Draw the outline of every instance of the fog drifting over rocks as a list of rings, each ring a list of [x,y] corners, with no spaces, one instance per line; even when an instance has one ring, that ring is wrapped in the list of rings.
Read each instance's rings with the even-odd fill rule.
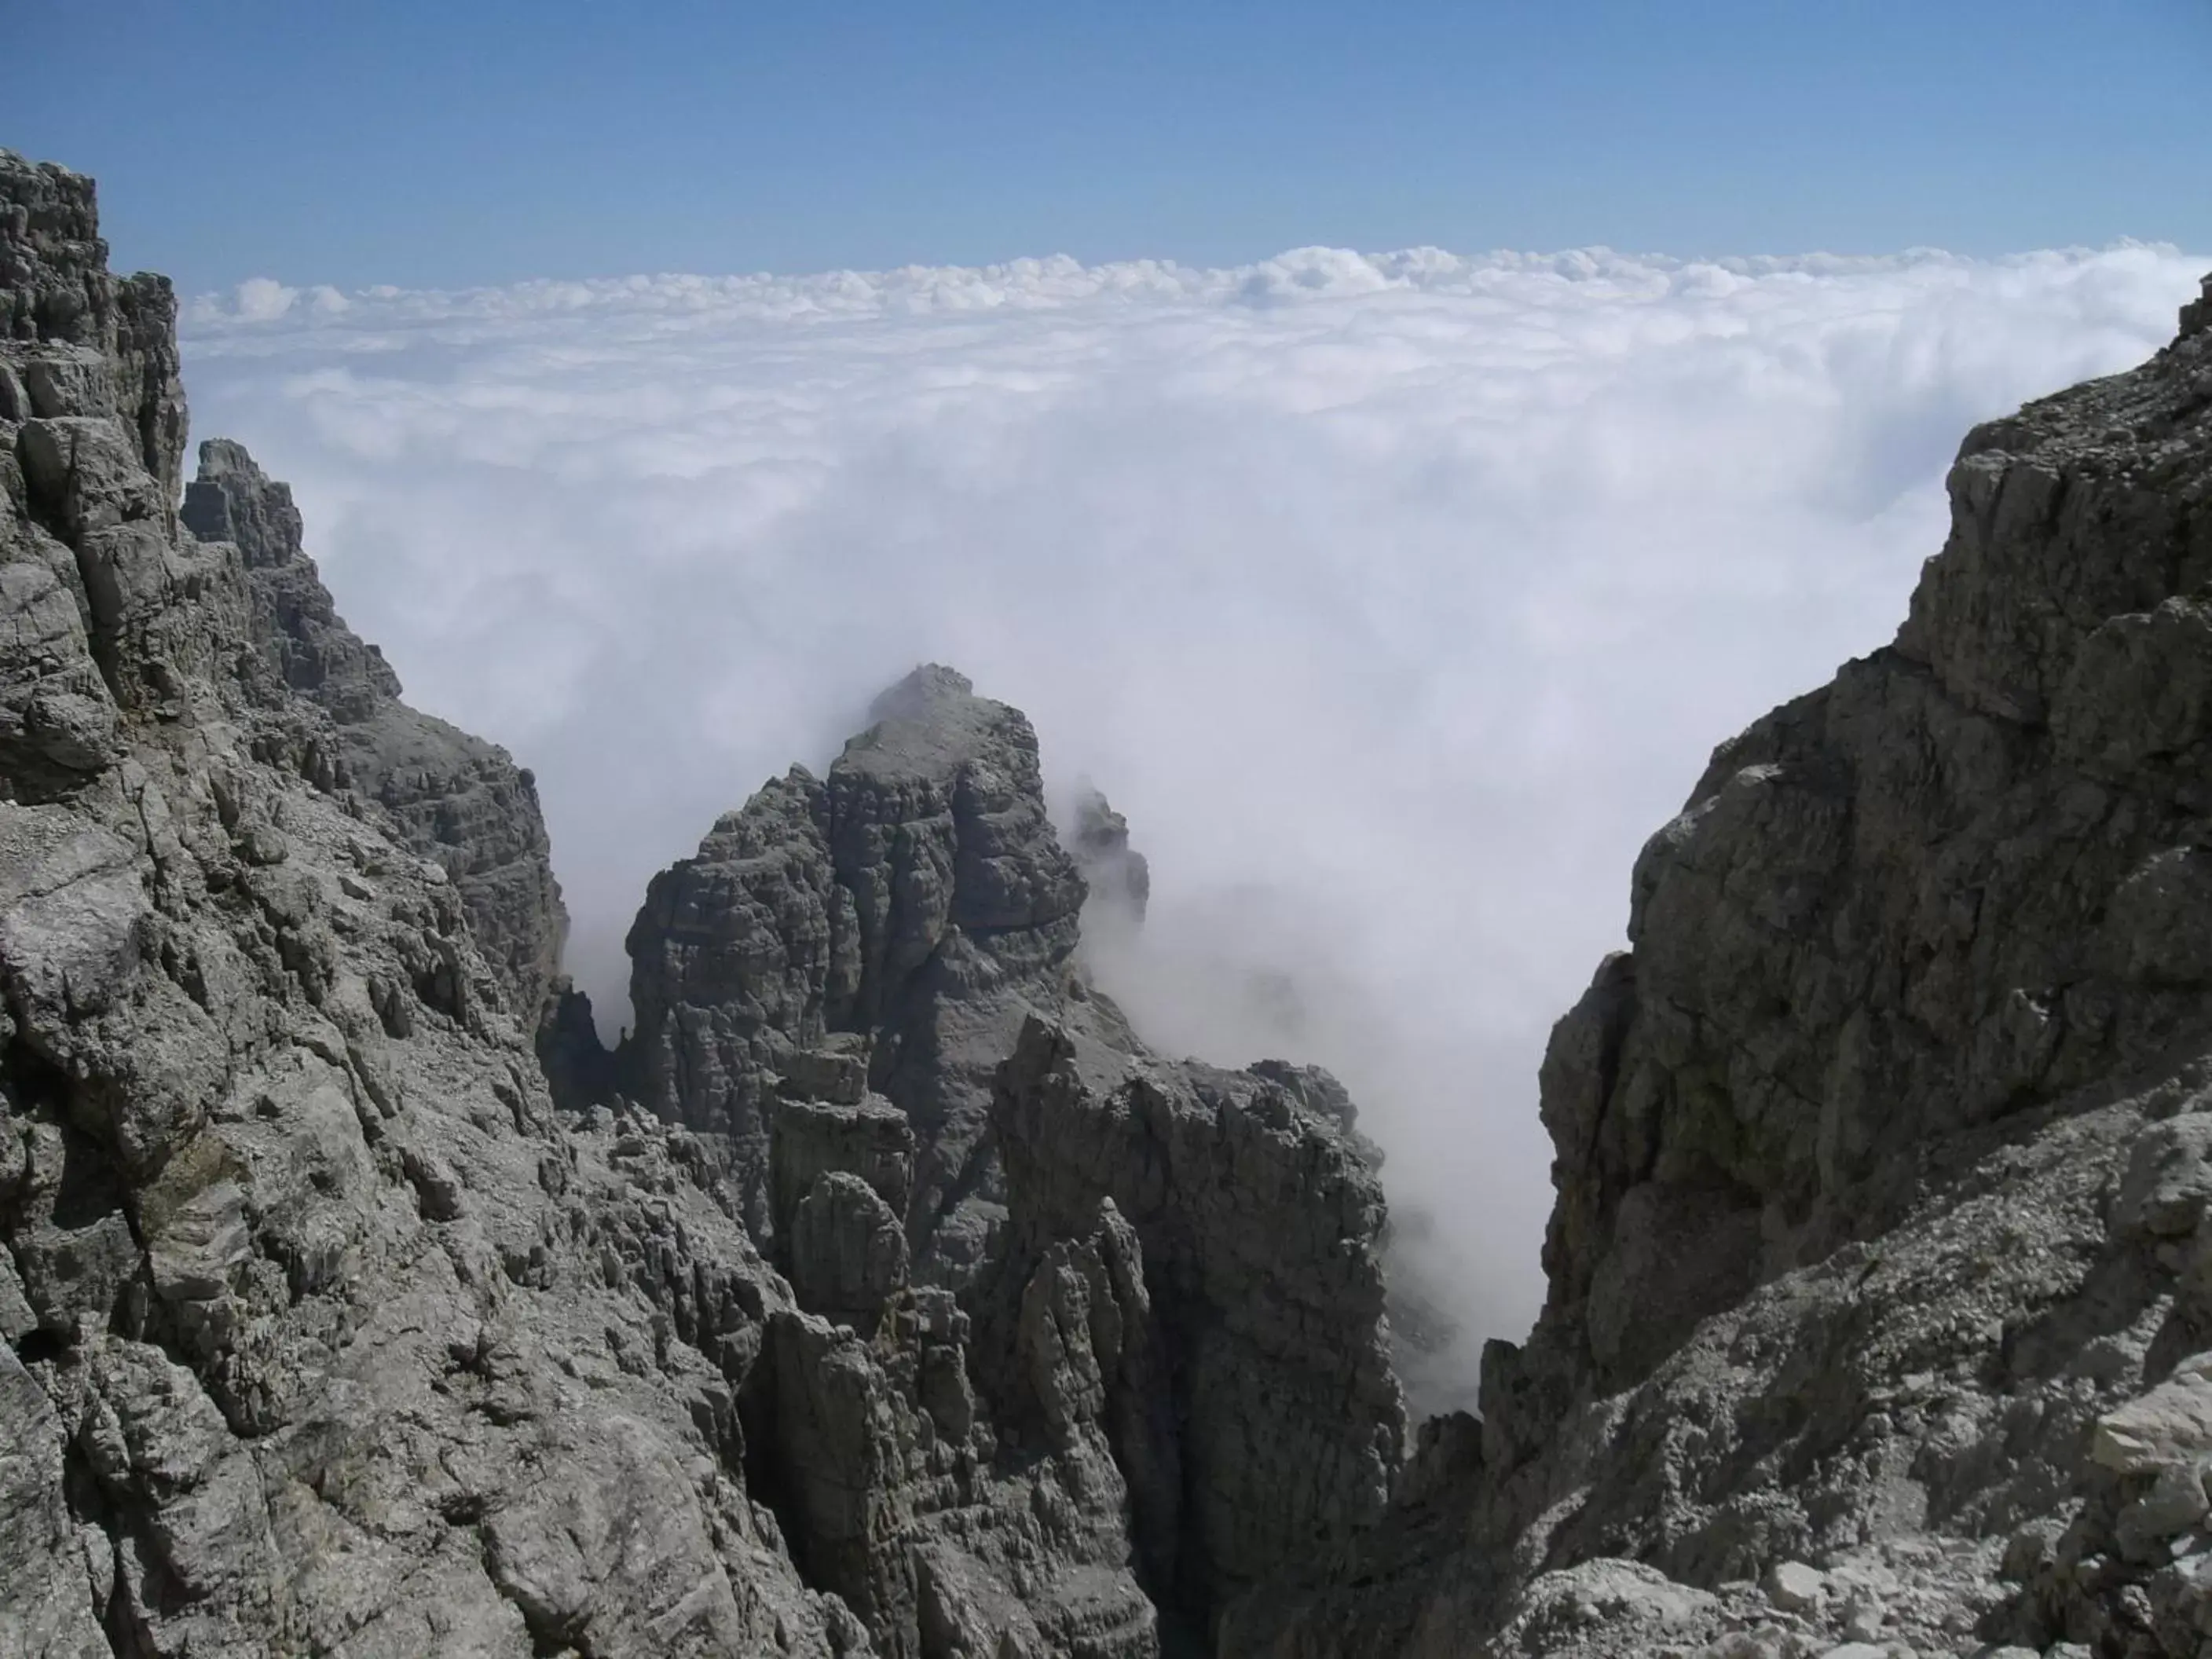
[[[1233,1063],[1277,1052],[1335,1066],[1385,1149],[1393,1202],[1433,1212],[1435,1261],[1474,1334],[1519,1335],[1541,1291],[1536,1247],[1550,1196],[1534,1078],[1546,1034],[1621,935],[1635,850],[1677,808],[1716,742],[1892,634],[1919,565],[1942,541],[1944,465],[1972,422],[2155,349],[2212,258],[2132,246],[1978,263],[1936,253],[1697,264],[1592,252],[1547,257],[1304,250],[1239,270],[1040,260],[979,270],[538,283],[461,293],[298,290],[264,278],[187,307],[185,343],[196,436],[234,435],[296,491],[315,553],[349,623],[385,648],[416,704],[505,744],[536,771],[574,927],[568,965],[614,1019],[628,976],[620,942],[651,874],[792,759],[824,766],[875,692],[921,659],[949,661],[1035,720],[1057,787],[1087,775],[1126,813],[1153,876],[1144,932],[1099,946],[1099,971],[1155,1045]]]

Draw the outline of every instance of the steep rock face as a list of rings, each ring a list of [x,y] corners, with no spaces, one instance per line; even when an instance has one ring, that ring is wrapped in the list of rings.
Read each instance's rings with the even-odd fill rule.
[[[1556,1036],[1546,1066],[1544,1106],[1567,1179],[1546,1251],[1553,1284],[1546,1334],[1583,1351],[1600,1379],[1645,1370],[1703,1313],[1736,1298],[1729,1268],[1758,1279],[1884,1219],[1883,1202],[1923,1142],[1994,1120],[2145,1061],[2203,1024],[2212,986],[2201,844],[2212,790],[2203,767],[2212,636],[2196,592],[2212,577],[2212,482],[2201,347],[2185,341],[2137,373],[2077,389],[1970,434],[1951,477],[1954,531],[1924,574],[1897,641],[1722,747],[1682,814],[1649,844],[1636,871],[1628,956],[1612,961]]]
[[[1237,1633],[1235,1651],[1456,1653],[1483,1632],[1504,1651],[1626,1652],[1651,1639],[1651,1595],[1628,1595],[1615,1616],[1562,1577],[1625,1555],[1672,1576],[1676,1612],[1670,1641],[1767,1625],[1763,1653],[1848,1637],[1965,1652],[1978,1639],[2087,1642],[2101,1655],[2194,1655],[2212,1607],[2212,1533],[2203,1526],[2197,1350],[2212,1346],[2198,1264],[2212,1101],[2200,1056],[2212,1029],[2211,866],[2212,349],[2198,301],[2176,343],[2136,371],[2075,388],[1970,434],[1951,474],[1951,538],[1926,568],[1897,641],[1723,745],[1680,815],[1647,845],[1633,875],[1630,941],[1555,1030],[1541,1079],[1559,1195],[1545,1249],[1550,1299],[1528,1344],[1486,1354],[1479,1453],[1463,1433],[1416,1468],[1403,1509],[1340,1565],[1336,1589],[1304,1588]],[[1532,1608],[1578,1595],[1589,1616],[1545,1625]]]
[[[0,683],[0,772],[10,799],[33,800],[70,790],[115,759],[118,703],[137,706],[165,694],[138,679],[130,636],[158,612],[154,592],[173,574],[161,556],[171,538],[185,417],[173,337],[174,298],[165,278],[109,276],[88,180],[57,169],[33,168],[9,157],[0,210],[0,319],[12,349],[0,365],[0,415],[14,435],[0,468],[10,508],[5,526],[4,598],[15,628]]]
[[[807,1581],[839,1596],[862,1620],[876,1652],[902,1659],[1006,1650],[1102,1659],[1154,1659],[1159,1651],[1159,1616],[1133,1574],[1127,1487],[1095,1413],[1075,1413],[1049,1440],[1002,1418],[972,1381],[976,1346],[969,1319],[948,1291],[912,1284],[903,1217],[915,1170],[915,1135],[903,1113],[879,1097],[866,1095],[853,1053],[835,1048],[795,1057],[775,1111],[768,1187],[777,1221],[773,1240],[799,1306],[770,1319],[762,1363],[742,1398],[757,1489],[772,1495]]]
[[[286,651],[240,547],[184,533],[173,517],[184,424],[162,283],[106,275],[85,180],[0,153],[0,313],[12,320],[0,352],[0,686],[9,715],[0,840],[0,1650],[14,1653],[697,1653],[853,1650],[866,1638],[849,1609],[803,1584],[769,1511],[745,1497],[737,1401],[787,1291],[692,1176],[697,1156],[660,1129],[561,1128],[454,880],[403,844],[392,816],[299,760],[340,748],[326,711],[272,684],[264,666]],[[311,572],[292,572],[290,594],[337,628]]]
[[[1105,1407],[1135,1502],[1139,1545],[1167,1598],[1205,1614],[1271,1573],[1299,1571],[1317,1540],[1348,1535],[1381,1516],[1402,1452],[1406,1412],[1385,1349],[1382,1190],[1345,1128],[1301,1103],[1295,1069],[1271,1065],[1234,1074],[1188,1062],[1171,1067],[1091,1051],[1064,1030],[1033,1020],[1000,1074],[993,1122],[1006,1164],[1011,1208],[1006,1247],[975,1297],[985,1329],[1018,1324],[1021,1338],[981,1348],[1031,1368],[1032,1398],[1050,1431],[1069,1389]],[[1043,1361],[1031,1335],[1042,1302],[1061,1331],[1079,1308],[1086,1340],[1048,1343]],[[1079,1382],[1036,1383],[1039,1364],[1054,1375],[1072,1368]]]
[[[1114,810],[1103,794],[1087,785],[1078,793],[1071,835],[1071,851],[1087,884],[1088,897],[1084,912],[1086,933],[1100,927],[1133,929],[1142,925],[1150,896],[1151,879],[1148,860],[1132,848],[1127,817]]]
[[[229,542],[240,550],[252,598],[260,674],[252,678],[264,701],[280,709],[303,696],[329,716],[337,741],[317,743],[318,732],[302,737],[296,762],[327,789],[355,789],[385,809],[411,849],[443,865],[459,889],[477,943],[521,1018],[534,1023],[549,994],[567,924],[532,779],[504,751],[403,703],[399,680],[379,651],[344,626],[302,544],[302,523],[286,485],[270,481],[240,445],[217,439],[201,445],[199,474],[185,492],[180,517],[201,540]]]
[[[695,856],[656,876],[629,939],[637,1028],[624,1060],[641,1098],[670,1120],[730,1137],[749,1216],[758,1228],[770,1103],[791,1057],[838,1033],[870,1042],[869,1084],[908,1114],[919,1141],[909,1227],[927,1277],[957,1284],[975,1270],[1003,1209],[985,1135],[992,1076],[1030,1012],[1063,1010],[1085,887],[1045,817],[1035,734],[1020,712],[975,695],[965,678],[936,666],[921,669],[877,700],[869,728],[852,740],[823,781],[799,768],[715,823]]]
[[[1400,1422],[1375,1292],[1380,1202],[1325,1114],[1341,1092],[1312,1073],[1153,1085],[1166,1187],[1127,1187],[1101,1158],[1062,1166],[1047,1147],[1090,1146],[1085,1100],[1036,1097],[1021,1114],[1023,1198],[988,1140],[994,1073],[1039,1005],[1103,1059],[1101,1089],[1150,1064],[1113,1009],[1066,971],[1083,884],[1044,822],[1027,723],[939,670],[900,687],[823,784],[796,776],[718,828],[708,856],[657,883],[664,1074],[699,1132],[630,1107],[553,973],[561,921],[530,782],[501,752],[406,708],[390,669],[337,617],[288,495],[234,444],[207,444],[180,523],[174,511],[185,422],[162,283],[106,275],[85,180],[0,153],[0,1641],[6,1654],[885,1655],[896,1659],[1152,1659],[1237,1589],[1375,1507]],[[914,1218],[986,1267],[968,1300],[915,1279]],[[1277,1402],[1324,1468],[1296,1468],[1248,1431]],[[1294,1297],[1279,1310],[1256,1270],[1278,1235],[1299,1241]],[[1021,1218],[988,1255],[994,1229],[945,1220],[1000,1194]],[[1344,1425],[1318,1410],[1316,1386],[1358,1386]],[[1213,1154],[1265,1181],[1248,1214]],[[1285,1504],[1285,1516],[1243,1517],[1224,1492]],[[1254,1370],[1298,1343],[1280,1389]],[[565,1079],[557,1107],[532,1042]]]
[[[1406,1411],[1389,1362],[1381,1255],[1386,1226],[1372,1148],[1351,1131],[1352,1103],[1326,1073],[1271,1061],[1236,1074],[1151,1055],[1075,962],[1085,883],[1045,817],[1034,734],[1018,712],[975,696],[964,678],[932,666],[888,692],[823,781],[796,770],[715,824],[696,856],[658,876],[630,937],[640,1034],[623,1058],[645,1099],[725,1151],[736,1206],[790,1276],[802,1308],[861,1334],[900,1328],[902,1307],[953,1309],[916,1281],[958,1289],[959,1419],[990,1419],[1006,1468],[1060,1470],[1084,1527],[1060,1526],[1043,1555],[1131,1573],[1182,1638],[1200,1643],[1237,1595],[1380,1516],[1401,1452]],[[876,1629],[932,1628],[913,1589],[943,1501],[874,1452],[821,1475],[811,1454],[793,1487],[861,1494],[879,1508],[820,1522],[855,1540],[827,1570]],[[867,1421],[893,1426],[927,1407],[904,1360],[869,1384]],[[1080,845],[1085,860],[1120,879],[1142,871],[1101,801]],[[788,1322],[789,1342],[825,1387],[836,1352]]]
[[[39,349],[17,356],[0,384],[0,417],[15,421],[95,416],[113,421],[154,485],[153,498],[167,510],[174,507],[185,438],[185,414],[174,331],[175,301],[167,278],[147,272],[118,278],[106,271],[106,246],[99,234],[91,180],[63,169],[33,167],[11,155],[6,164],[9,179],[0,229],[1,337]]]

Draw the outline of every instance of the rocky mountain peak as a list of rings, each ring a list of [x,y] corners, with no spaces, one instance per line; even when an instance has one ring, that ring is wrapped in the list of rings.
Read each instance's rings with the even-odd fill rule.
[[[2179,316],[2179,331],[2181,337],[2187,338],[2202,333],[2212,328],[2212,275],[2204,278],[2203,291],[2198,299],[2184,307]]]
[[[957,705],[974,697],[974,682],[959,670],[940,663],[921,664],[902,679],[887,687],[871,701],[869,717],[871,722],[895,719],[927,721],[932,709],[940,704]]]
[[[957,1401],[989,1401],[1002,1434],[1110,1470],[1137,1579],[1170,1623],[1203,1630],[1267,1575],[1381,1511],[1404,1437],[1403,1401],[1387,1360],[1382,1196],[1341,1085],[1314,1069],[1277,1065],[1231,1074],[1151,1054],[1075,961],[1085,880],[1046,815],[1035,732],[1018,710],[977,696],[965,676],[930,665],[891,687],[823,780],[796,769],[715,823],[695,855],[657,876],[629,938],[639,1032],[619,1061],[641,1100],[723,1148],[729,1201],[790,1275],[800,1307],[864,1332],[912,1297],[927,1310],[927,1330],[962,1331]],[[859,1606],[890,1605],[865,1561],[840,1570]],[[1257,1446],[1242,1425],[1266,1418],[1277,1434]],[[1118,844],[1088,850],[1127,863],[1125,824]],[[1283,1254],[1288,1238],[1310,1241],[1311,1261]],[[981,1407],[946,1403],[956,1421]]]
[[[1060,1097],[1024,1102],[994,1138],[999,1073],[1028,1021],[1092,1053],[1106,1077],[1156,1066],[1069,969],[1084,884],[1044,817],[1029,723],[941,669],[908,680],[823,780],[796,769],[713,825],[696,857],[657,878],[635,933],[640,1036],[556,1103],[530,1046],[580,1047],[573,1000],[552,1000],[562,921],[531,777],[500,750],[406,706],[392,669],[337,614],[289,495],[238,445],[213,440],[178,515],[182,422],[165,286],[106,276],[85,180],[0,157],[9,336],[0,343],[0,1652],[40,1653],[1056,1655],[1150,1659],[1387,1486],[1398,1426],[1373,1297],[1380,1211],[1352,1164],[1309,1190],[1294,1155],[1261,1203],[1262,1226],[1303,1230],[1320,1267],[1293,1356],[1316,1379],[1365,1378],[1348,1439],[1323,1413],[1326,1468],[1251,1457],[1229,1425],[1266,1410],[1254,1357],[1284,1343],[1237,1264],[1239,1210],[1208,1148],[1282,1158],[1328,1132],[1273,1085],[1162,1083],[1153,1122],[1184,1200],[1214,1217],[1194,1243],[1169,1205],[1103,1168],[1060,1165]],[[1300,1518],[1249,1535],[1162,1473],[1219,1468],[1223,1480]]]
[[[185,523],[201,540],[228,542],[236,546],[250,569],[287,564],[302,556],[303,525],[288,485],[270,480],[240,443],[216,438],[200,445],[198,476],[186,486],[181,514]]]
[[[167,284],[107,273],[88,180],[0,151],[0,1653],[884,1655],[895,1659],[1422,1656],[2200,1659],[2212,1603],[2212,284],[2154,361],[1976,428],[1951,472],[1952,526],[1895,640],[1728,741],[1632,872],[1629,939],[1555,1029],[1539,1083],[1557,1190],[1535,1330],[1485,1352],[1480,1411],[1408,1427],[1385,1314],[1383,1192],[1348,1094],[1322,1071],[1270,1060],[1236,1072],[1154,1054],[1086,977],[1077,946],[1092,887],[1142,903],[1146,871],[1103,796],[1054,832],[1029,720],[936,665],[894,685],[829,770],[771,780],[653,882],[629,936],[637,1032],[610,1057],[557,976],[563,919],[532,778],[502,750],[406,706],[395,672],[338,616],[289,495],[234,443],[210,441],[189,489]]]
[[[923,665],[877,696],[869,705],[869,726],[848,739],[830,770],[830,781],[866,779],[871,789],[909,783],[956,790],[965,778],[1006,791],[1010,801],[1024,805],[1039,793],[1039,750],[1034,728],[1018,708],[975,695],[971,680],[951,667]]]
[[[93,182],[51,163],[33,163],[14,152],[0,149],[0,333],[22,348],[0,376],[0,418],[20,422],[86,420],[114,426],[155,487],[149,492],[155,517],[173,515],[185,436],[185,415],[174,335],[175,299],[167,278],[149,273],[119,277],[107,271],[107,245],[99,235]]]
[[[731,1136],[748,1213],[762,1226],[769,1106],[796,1058],[840,1032],[868,1039],[870,1084],[913,1117],[923,1138],[912,1240],[927,1273],[957,1279],[979,1261],[1002,1212],[985,1136],[991,1076],[1028,1013],[1059,1014],[1067,1004],[1084,882],[1046,817],[1035,731],[1018,710],[976,696],[964,676],[936,665],[916,670],[874,701],[872,725],[849,741],[823,781],[797,769],[716,823],[694,856],[656,877],[629,939],[638,1026],[626,1060],[638,1096],[666,1118]]]
[[[1106,797],[1086,781],[1078,787],[1072,831],[1073,852],[1087,884],[1086,927],[1133,928],[1142,925],[1152,890],[1150,870],[1146,856],[1132,848],[1128,821],[1111,806]]]
[[[1037,741],[1024,716],[1006,705],[975,695],[969,678],[941,665],[925,665],[880,693],[869,706],[870,726],[848,741],[836,765],[847,770],[888,778],[908,776],[947,783],[962,766],[999,764],[1020,771],[1036,767]]]

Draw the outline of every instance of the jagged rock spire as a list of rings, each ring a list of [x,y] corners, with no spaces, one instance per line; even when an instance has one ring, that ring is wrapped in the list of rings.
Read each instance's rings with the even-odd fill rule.
[[[1066,1003],[1085,883],[1046,817],[1035,731],[1018,710],[976,695],[963,675],[928,665],[885,690],[823,780],[797,768],[715,823],[695,856],[656,876],[629,939],[638,1031],[625,1059],[639,1096],[669,1119],[730,1135],[738,1146],[748,1213],[761,1225],[769,1103],[793,1059],[836,1031],[872,1039],[871,1084],[911,1116],[922,1139],[911,1225],[924,1275],[957,1281],[981,1260],[997,1217],[996,1177],[983,1143],[991,1074],[1030,1012],[1058,1012]]]

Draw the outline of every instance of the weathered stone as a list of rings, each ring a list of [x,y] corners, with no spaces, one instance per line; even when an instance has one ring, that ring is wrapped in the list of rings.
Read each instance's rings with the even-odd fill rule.
[[[1428,1656],[1486,1650],[1528,1584],[1579,1564],[1628,1555],[1723,1599],[1698,1642],[1767,1642],[1775,1651],[1968,1652],[1978,1644],[2192,1658],[2212,1626],[2203,1463],[2212,1445],[2196,1360],[2212,1310],[2203,1123],[2212,1022],[2212,896],[2204,826],[2212,806],[2211,646],[2202,597],[2212,560],[2212,343],[2196,304],[2177,343],[2138,369],[2063,392],[1969,434],[1951,474],[1952,533],[1923,571],[1898,638],[1721,746],[1680,814],[1646,845],[1631,879],[1629,941],[1554,1031],[1540,1084],[1558,1194],[1544,1248],[1548,1301],[1529,1340],[1485,1352],[1481,1458],[1407,1482],[1397,1506],[1324,1575],[1280,1577],[1237,1607],[1227,1653]],[[1826,1570],[1831,1595],[1766,1638],[1732,1587],[1807,1560]],[[1652,1650],[1624,1614],[1547,1638],[1547,1653],[1611,1656]]]
[[[1176,1598],[1215,1609],[1254,1580],[1293,1568],[1316,1540],[1343,1536],[1380,1517],[1404,1446],[1405,1411],[1382,1337],[1382,1197],[1371,1171],[1333,1123],[1305,1110],[1268,1079],[1193,1067],[1130,1072],[1115,1087],[1086,1078],[1079,1047],[1066,1033],[1033,1020],[1002,1071],[993,1122],[1009,1179],[1009,1249],[981,1293],[999,1320],[1017,1322],[1047,1423],[1091,1414],[1101,1346],[1119,1356],[1125,1343],[1067,1340],[1079,1309],[1113,1312],[1109,1328],[1140,1329],[1155,1309],[1181,1361],[1172,1381],[1157,1358],[1143,1361],[1149,1381],[1121,1392],[1140,1419],[1121,1431],[1122,1467],[1150,1504],[1139,1519],[1174,1539],[1153,1553],[1176,1560]],[[1042,1346],[1026,1334],[1042,1328],[1063,1333]],[[1117,1275],[1133,1288],[1108,1294]]]
[[[738,1400],[788,1290],[705,1189],[713,1175],[658,1129],[624,1144],[557,1122],[524,1035],[561,932],[534,799],[505,755],[406,711],[374,655],[346,633],[302,555],[287,500],[234,447],[213,447],[206,483],[246,547],[194,539],[173,518],[184,428],[167,285],[106,274],[85,180],[0,154],[0,1652],[42,1655],[322,1652],[526,1656],[571,1645],[599,1654],[855,1653],[866,1639],[849,1612],[805,1584],[787,1545],[746,1494]]]
[[[383,659],[346,629],[307,556],[297,507],[238,445],[213,441],[176,519],[183,428],[166,289],[106,276],[83,181],[0,154],[0,1646],[10,1652],[715,1655],[758,1652],[1158,1659],[1164,1627],[1190,1638],[1216,1613],[1215,1559],[1249,1578],[1376,1508],[1401,1414],[1380,1356],[1379,1205],[1334,1082],[1293,1067],[1230,1079],[1174,1071],[1165,1188],[1122,1191],[1071,1121],[1077,1167],[1049,1176],[1015,1255],[990,1108],[994,1073],[1040,1011],[1127,1073],[1152,1062],[1073,964],[1084,883],[1045,818],[1034,733],[945,669],[922,670],[888,693],[827,778],[775,784],[656,884],[638,928],[641,1038],[611,1058],[556,965],[562,923],[530,776],[499,750],[407,708]],[[1264,1267],[1278,1233],[1291,1252],[1280,1306]],[[1348,1426],[1334,1430],[1319,1392],[1349,1386]],[[1256,1219],[1233,1214],[1239,1170],[1255,1181]],[[1282,1497],[1282,1515],[1245,1518],[1242,1493]],[[1299,1349],[1278,1387],[1248,1366]]]
[[[50,1659],[102,1659],[112,1651],[101,1624],[106,1599],[99,1595],[70,1513],[65,1486],[65,1431],[46,1395],[20,1364],[12,1347],[0,1343],[0,1420],[8,1429],[0,1437],[0,1650]]]
[[[1083,917],[1086,935],[1098,930],[1133,929],[1143,922],[1150,896],[1150,869],[1145,856],[1131,848],[1127,819],[1113,810],[1103,794],[1086,785],[1078,793],[1070,848],[1089,889]]]
[[[379,651],[346,628],[303,544],[301,520],[285,484],[270,480],[240,444],[213,439],[200,447],[199,472],[185,493],[181,520],[202,540],[236,546],[251,598],[255,656],[246,683],[251,693],[281,709],[294,697],[307,698],[330,716],[331,730],[321,741],[291,745],[295,763],[328,786],[351,789],[386,811],[411,851],[438,861],[459,887],[475,936],[515,1016],[533,1027],[550,997],[567,924],[532,774],[515,766],[507,752],[400,702],[401,683]]]
[[[1035,734],[1020,712],[981,697],[951,669],[921,667],[876,700],[869,728],[854,738],[822,781],[797,768],[715,824],[695,855],[657,876],[629,937],[637,1032],[624,1057],[637,1094],[667,1118],[730,1137],[748,1218],[766,1224],[769,1119],[775,1094],[851,1095],[853,1055],[869,1052],[866,1084],[904,1111],[917,1135],[914,1192],[904,1210],[920,1278],[957,1285],[974,1274],[996,1225],[999,1180],[986,1136],[991,1075],[1030,1012],[1063,1011],[1085,887],[1046,817]]]
[[[1826,1577],[1818,1570],[1801,1562],[1778,1562],[1770,1568],[1761,1583],[1771,1601],[1784,1611],[1802,1614],[1814,1612],[1826,1595]]]
[[[912,1189],[915,1158],[915,1133],[904,1114],[879,1097],[844,1103],[783,1099],[771,1106],[773,1126],[770,1152],[773,1231],[779,1239],[788,1231],[794,1211],[824,1172],[842,1171],[863,1180],[896,1218],[904,1217]]]
[[[900,1218],[862,1177],[842,1170],[821,1173],[792,1213],[786,1250],[788,1273],[801,1307],[868,1334],[874,1331],[890,1297],[906,1285],[908,1261],[907,1241]]]

